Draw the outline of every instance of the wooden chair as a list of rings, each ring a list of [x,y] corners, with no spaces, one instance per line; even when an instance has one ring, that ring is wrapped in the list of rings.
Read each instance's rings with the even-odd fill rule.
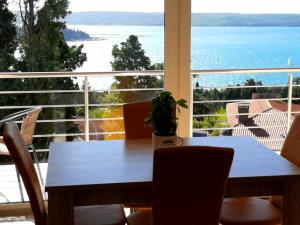
[[[230,169],[234,153],[233,149],[201,146],[183,146],[179,147],[159,149],[154,152],[153,173],[153,179],[152,210],[145,210],[136,212],[128,216],[127,219],[129,225],[219,225],[219,217],[228,176]]]
[[[45,205],[40,184],[39,185],[38,178],[36,172],[34,168],[32,159],[28,151],[19,129],[14,120],[6,123],[4,127],[3,134],[4,141],[12,157],[15,162],[17,168],[20,173],[29,198],[31,207],[36,225],[47,225],[47,214]],[[74,217],[75,224],[84,225],[88,224],[91,225],[125,225],[125,215],[123,209],[121,205],[114,205],[88,206],[86,207],[75,207],[74,212],[75,216]]]
[[[1,125],[9,121],[16,121],[22,119],[21,132],[23,139],[28,150],[33,152],[33,155],[40,181],[42,186],[44,186],[44,184],[40,166],[37,155],[36,150],[32,143],[37,120],[38,117],[40,112],[42,111],[42,107],[38,106],[38,107],[31,108],[20,111],[10,114],[6,116],[0,121],[0,125]],[[9,156],[10,154],[5,144],[1,138],[0,141],[0,155],[4,155]],[[20,176],[17,170],[17,179],[18,181],[21,198],[22,201],[24,201],[24,197],[22,189]]]
[[[281,220],[281,206],[282,202],[281,197],[277,196],[273,196],[268,200],[264,200],[257,198],[239,198],[225,199],[222,207],[221,220],[222,225],[275,225],[280,224]],[[294,120],[289,132],[284,143],[281,153],[281,156],[285,158],[300,168],[300,153],[299,149],[300,143],[300,115],[297,115]]]
[[[137,139],[152,138],[153,128],[151,127],[147,127],[144,122],[144,120],[150,113],[152,109],[152,103],[149,101],[145,101],[143,102],[137,102],[124,104],[123,107],[124,124],[125,132],[125,138],[126,140]],[[140,210],[143,208],[149,208],[150,206],[151,205],[139,204],[125,204],[124,206],[128,208],[131,208],[131,212],[135,211]]]
[[[152,107],[152,105],[150,101],[145,101],[147,102],[139,102],[124,104],[123,107],[124,122],[125,134],[125,139],[129,140],[130,139],[135,139],[152,138],[153,128],[149,127],[146,127],[144,120],[150,114]]]

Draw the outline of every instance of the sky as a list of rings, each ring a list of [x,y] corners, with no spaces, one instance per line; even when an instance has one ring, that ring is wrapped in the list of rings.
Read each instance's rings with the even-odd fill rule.
[[[300,14],[300,0],[192,0],[192,12],[204,12],[208,13],[219,12],[244,13],[293,13]],[[164,0],[70,0],[69,10],[74,12],[81,11],[124,11],[147,12],[164,12]],[[17,10],[11,3],[9,7],[13,10]],[[41,3],[44,0],[40,0]],[[9,0],[12,1],[17,1],[15,0]]]
[[[192,12],[226,12],[249,13],[300,13],[300,0],[192,0]],[[73,11],[129,11],[152,12],[163,12],[164,8],[164,0],[83,0],[70,0],[70,10]]]

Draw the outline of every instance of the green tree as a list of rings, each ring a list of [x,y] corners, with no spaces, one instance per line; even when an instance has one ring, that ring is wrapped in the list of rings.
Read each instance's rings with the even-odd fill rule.
[[[252,88],[245,88],[241,89],[241,99],[250,99],[252,98],[252,94],[254,93],[258,93],[260,92],[258,87],[254,87]],[[255,81],[254,79],[250,78],[249,80],[248,78],[244,84],[244,86],[261,86],[263,85],[261,81]]]
[[[12,12],[9,11],[8,6],[7,0],[0,0],[0,72],[8,72],[14,70],[15,59],[14,54],[17,46],[16,37],[17,31],[16,33],[15,17]],[[18,86],[20,82],[16,80],[12,79],[0,79],[0,91],[5,90],[12,90],[17,86]],[[15,99],[15,97],[11,95],[0,95],[0,105],[3,106],[7,105],[8,102],[13,102]],[[11,157],[0,157],[0,163],[11,163]],[[4,112],[0,110],[0,118],[9,113],[9,111]]]
[[[65,26],[64,18],[70,13],[67,9],[69,4],[67,0],[46,0],[42,8],[40,10],[34,5],[39,1],[35,0],[25,0],[22,2],[24,11],[20,12],[22,20],[23,35],[21,38],[20,46],[21,58],[19,68],[22,71],[37,71],[41,72],[46,71],[71,71],[81,66],[86,59],[86,54],[82,52],[83,44],[78,47],[74,46],[69,47],[66,42],[63,35],[63,30]]]
[[[261,86],[263,85],[261,81],[257,81],[253,79],[248,79],[242,84],[235,84],[236,88],[227,88],[219,89],[215,88],[207,89],[199,89],[199,84],[197,81],[196,85],[197,89],[194,90],[194,101],[217,100],[228,100],[247,99],[251,99],[253,93],[263,93],[275,91],[272,89],[268,90],[262,87],[254,87],[242,88],[243,86]],[[225,107],[226,103],[218,103],[212,102],[214,103],[201,103],[195,104],[194,108],[194,114],[206,114],[213,113],[221,107]],[[237,88],[240,86],[241,88]]]
[[[0,72],[8,72],[14,70],[14,66],[16,62],[14,55],[17,46],[16,36],[17,34],[15,22],[17,22],[13,13],[9,11],[8,6],[7,0],[0,0]],[[21,82],[20,80],[12,79],[0,79],[0,91],[7,91],[18,90]],[[10,105],[16,101],[16,97],[11,95],[0,95],[0,106]],[[0,111],[0,118],[10,113],[10,111]]]
[[[7,0],[0,0],[0,72],[3,72],[12,70],[15,62],[14,54],[17,46],[16,39],[16,34],[15,17],[12,12],[10,12],[8,8]]]
[[[77,46],[69,46],[63,36],[63,30],[65,26],[64,18],[70,13],[67,9],[69,4],[68,0],[46,0],[41,8],[37,6],[41,4],[39,0],[20,0],[20,14],[22,25],[21,29],[22,31],[19,40],[20,59],[18,61],[16,69],[23,72],[34,72],[71,71],[81,66],[86,59],[86,54],[82,52],[83,45]],[[24,79],[16,90],[77,90],[79,88],[72,78],[45,78],[41,79]],[[46,105],[71,104],[77,101],[77,94],[57,94],[40,94],[36,95],[28,94],[19,95],[15,97],[15,101],[10,104],[29,105]],[[46,123],[42,125],[37,124],[36,133],[50,134],[54,133],[65,133],[67,128],[69,133],[74,133],[78,131],[77,126],[70,121],[65,123]],[[74,108],[44,108],[38,119],[70,119],[76,117],[76,112]],[[36,139],[38,148],[46,148],[50,140],[40,139]],[[73,139],[71,137],[66,139]]]
[[[125,42],[121,42],[120,46],[118,45],[114,45],[112,51],[112,55],[114,59],[111,64],[113,71],[132,71],[155,70],[162,69],[164,65],[160,64],[156,64],[152,65],[149,57],[145,55],[145,52],[142,48],[142,46],[138,39],[138,37],[134,35],[130,35],[128,39]],[[162,80],[157,78],[156,76],[128,76],[124,77],[115,77],[116,81],[113,85],[113,88],[123,89],[140,88],[149,88],[162,87]],[[140,100],[150,98],[158,93],[148,92],[149,93],[144,92],[139,94],[136,92],[128,91],[130,92],[124,92],[119,95],[120,99],[124,102],[128,102]]]
[[[227,127],[227,122],[226,109],[221,107],[214,113],[216,115],[206,117],[202,120],[199,121],[199,120],[194,119],[193,122],[193,128],[216,128],[215,130],[211,130],[209,131],[210,135],[214,136],[218,136],[222,133],[217,128]]]

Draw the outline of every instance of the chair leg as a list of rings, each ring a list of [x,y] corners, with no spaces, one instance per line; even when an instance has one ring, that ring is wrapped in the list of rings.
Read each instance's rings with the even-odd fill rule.
[[[29,145],[31,146],[28,146],[28,149],[33,151],[33,157],[37,167],[37,170],[40,181],[41,184],[44,197],[45,197],[44,184],[44,183],[41,171],[40,165],[38,159],[36,150],[34,146],[33,145]]]
[[[21,201],[24,202],[24,195],[21,183],[21,180],[20,175],[17,169],[16,167],[16,169],[17,179],[19,187],[19,189],[21,197]]]

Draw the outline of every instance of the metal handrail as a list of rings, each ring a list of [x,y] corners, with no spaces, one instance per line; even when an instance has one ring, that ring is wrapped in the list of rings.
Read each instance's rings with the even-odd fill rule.
[[[209,103],[223,103],[240,102],[251,102],[264,101],[268,100],[269,101],[285,101],[289,99],[287,98],[270,98],[268,99],[240,99],[224,100],[207,100],[197,101],[193,101],[194,104]]]
[[[287,73],[292,72],[300,72],[300,68],[259,68],[257,69],[224,69],[206,70],[192,70],[191,73],[192,76],[196,75],[200,75],[219,74],[232,74],[251,73],[279,73],[283,72]]]
[[[161,76],[163,75],[163,71],[159,70],[153,70],[149,71],[144,70],[140,71],[119,71],[97,72],[0,72],[0,79],[9,78],[56,78],[71,77],[69,78],[76,77],[117,77],[138,76]]]
[[[163,75],[164,71],[162,70],[158,70],[148,71],[145,70],[141,71],[118,71],[96,72],[8,72],[0,72],[0,79],[7,78],[42,78],[75,77],[101,77],[132,76],[159,76]],[[204,70],[191,70],[191,75],[198,75],[221,74],[230,74],[251,73],[273,73],[288,72],[286,73],[293,72],[300,72],[300,68],[260,68],[258,69],[226,69]]]
[[[194,130],[203,130],[207,131],[210,130],[208,131],[217,130],[222,130],[237,129],[243,130],[244,129],[254,129],[269,128],[285,128],[286,126],[287,125],[284,125],[280,126],[262,126],[256,127],[258,126],[253,126],[237,127],[226,127],[210,128],[194,128]]]
[[[45,90],[40,90],[36,91],[0,91],[0,94],[42,94],[65,93],[84,93],[84,90],[54,90],[48,91],[50,90],[43,91]],[[107,89],[93,90],[89,90],[89,92],[122,92],[139,91],[159,91],[164,89],[162,88],[150,88],[144,89],[146,88],[131,88],[129,89]]]
[[[245,86],[247,85],[240,86],[242,85],[236,86],[232,85],[226,86],[207,86],[193,87],[194,90],[209,89],[235,89],[246,88],[244,89],[250,88],[248,89],[253,88],[267,88],[274,87],[272,88],[288,87],[288,85],[277,85],[273,84],[275,85],[261,85]],[[295,84],[294,86],[296,86]],[[298,86],[300,86],[299,84]]]
[[[259,115],[266,115],[283,114],[287,114],[287,112],[274,112],[270,113],[265,112],[261,113],[236,113],[220,114],[197,114],[192,116],[196,118],[199,117],[220,117],[229,116],[227,117],[234,116],[240,116],[245,115],[246,117],[246,115],[250,116]]]

